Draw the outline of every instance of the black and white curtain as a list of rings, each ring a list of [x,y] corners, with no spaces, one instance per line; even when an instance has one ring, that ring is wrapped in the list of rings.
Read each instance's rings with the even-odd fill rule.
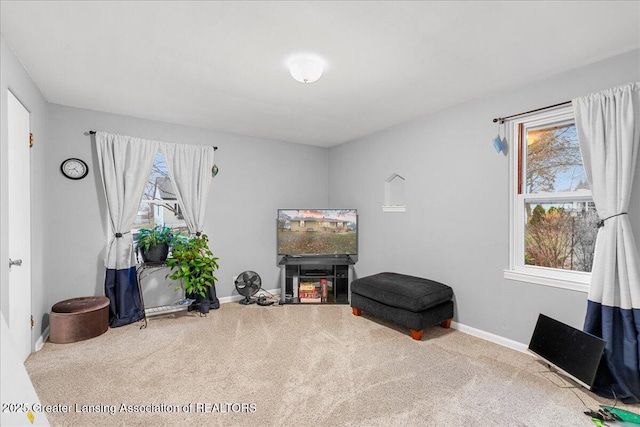
[[[585,170],[599,217],[604,220],[597,236],[584,330],[606,340],[604,357],[595,380],[594,391],[606,397],[617,397],[628,403],[640,403],[640,261],[631,226],[628,210],[640,144],[640,83],[636,82],[572,100]]]

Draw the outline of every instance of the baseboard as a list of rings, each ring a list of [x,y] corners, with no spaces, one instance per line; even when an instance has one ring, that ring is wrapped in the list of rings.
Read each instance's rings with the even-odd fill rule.
[[[49,336],[49,326],[47,326],[47,327],[43,332],[38,339],[35,344],[35,352],[39,351],[43,347]]]
[[[36,342],[34,352],[40,351],[49,337],[50,331],[48,325],[47,327],[40,336]],[[236,302],[240,300],[244,299],[244,297],[239,295],[234,295],[232,296],[219,298],[220,303]],[[280,296],[280,288],[276,289],[268,290],[263,290],[276,296]]]
[[[481,330],[474,328],[458,322],[452,321],[450,327],[459,331],[511,349],[531,356],[527,345],[510,339]],[[35,343],[35,351],[37,352],[43,347],[49,336],[49,327],[47,327]],[[219,298],[220,303],[236,302],[245,298],[239,295],[233,295],[231,296]],[[275,296],[280,296],[281,289],[277,288],[278,289],[263,290]]]
[[[238,295],[231,295],[233,296],[223,297],[219,298],[220,304],[224,303],[235,302],[239,301],[245,298],[244,296]],[[265,289],[261,289],[258,293],[259,295],[261,291],[272,294],[274,296],[279,296],[282,289],[278,288],[276,289],[267,290]]]
[[[525,354],[532,355],[528,351],[528,345],[500,336],[484,331],[472,327],[453,321],[452,322],[450,327],[459,331],[497,344],[517,351]]]

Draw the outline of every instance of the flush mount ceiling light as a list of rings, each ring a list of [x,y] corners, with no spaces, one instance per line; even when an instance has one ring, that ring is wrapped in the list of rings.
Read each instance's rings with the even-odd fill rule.
[[[304,83],[312,83],[316,81],[321,77],[324,67],[324,63],[320,58],[309,55],[302,56],[297,56],[289,61],[289,70],[293,78],[299,82]]]

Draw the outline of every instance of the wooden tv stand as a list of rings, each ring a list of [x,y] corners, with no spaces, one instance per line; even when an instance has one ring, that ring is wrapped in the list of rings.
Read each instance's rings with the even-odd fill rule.
[[[281,287],[281,295],[280,304],[349,304],[349,266],[354,265],[356,260],[347,255],[338,256],[285,256],[280,260],[279,265],[284,267],[284,275]],[[310,288],[312,283],[316,289],[314,295],[318,294],[318,298],[300,298],[300,290],[303,285],[303,295],[305,295],[304,289]],[[326,280],[326,297],[323,297],[323,284]]]

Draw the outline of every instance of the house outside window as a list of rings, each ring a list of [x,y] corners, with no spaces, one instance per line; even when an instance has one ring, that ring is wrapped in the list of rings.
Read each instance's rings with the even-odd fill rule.
[[[587,291],[593,259],[598,218],[584,170],[571,105],[563,108],[545,111],[514,120],[508,126],[508,137],[511,142],[510,180],[510,268],[505,271],[505,278],[576,290]]]
[[[140,228],[152,228],[155,226],[165,226],[181,232],[186,235],[189,234],[171,181],[168,172],[162,152],[158,151],[140,203],[137,216],[133,226],[132,231],[134,238]]]

